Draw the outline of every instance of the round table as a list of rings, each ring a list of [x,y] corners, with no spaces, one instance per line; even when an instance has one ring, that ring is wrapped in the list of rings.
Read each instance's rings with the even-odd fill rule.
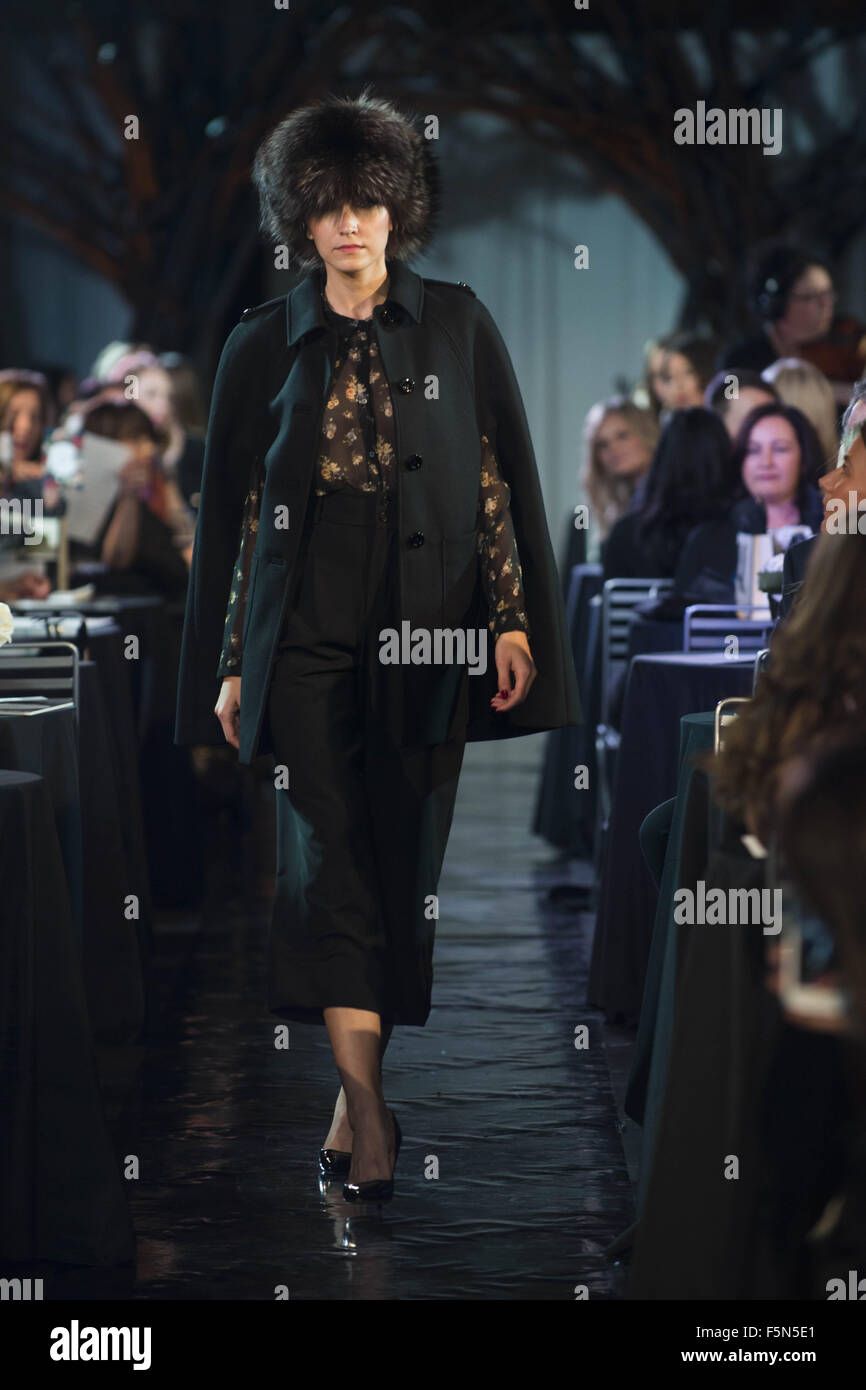
[[[0,1254],[9,1261],[54,1260],[78,1265],[105,1266],[134,1259],[135,1241],[120,1164],[106,1127],[94,1055],[78,934],[67,891],[67,868],[58,835],[58,811],[45,779],[31,772],[1,770],[0,783],[0,1035],[3,1041],[0,1085]],[[14,727],[34,730],[29,739],[62,749],[69,711],[57,710],[29,721],[22,714]]]
[[[640,1012],[658,893],[641,854],[638,830],[649,812],[676,793],[682,716],[711,709],[724,698],[751,694],[755,656],[733,659],[716,653],[676,653],[635,656],[629,668],[614,779],[613,808],[603,856],[599,910],[596,926],[588,995],[590,1003],[604,1010],[610,1019],[636,1025]]]

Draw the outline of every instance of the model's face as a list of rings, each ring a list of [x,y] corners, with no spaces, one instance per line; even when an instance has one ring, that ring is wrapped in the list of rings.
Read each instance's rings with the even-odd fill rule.
[[[40,397],[37,391],[23,388],[11,397],[2,427],[11,433],[13,448],[13,457],[15,461],[31,461],[37,458],[43,430],[43,426]]]
[[[801,457],[797,436],[791,424],[782,416],[769,416],[757,422],[751,430],[742,469],[743,482],[752,497],[766,504],[777,505],[792,501],[797,491],[800,473]]]
[[[164,426],[171,417],[173,410],[173,401],[170,376],[163,368],[145,368],[139,374],[139,395],[137,403],[147,413],[157,426]]]
[[[647,470],[650,460],[650,452],[646,443],[632,427],[624,416],[612,412],[604,418],[595,435],[595,445],[598,464],[605,473],[618,477],[627,477],[641,474]]]
[[[378,265],[383,265],[388,238],[393,225],[388,208],[383,205],[352,207],[347,205],[341,210],[330,211],[322,216],[308,218],[308,234],[314,242],[316,249],[328,268],[350,276]]]
[[[746,416],[755,407],[772,401],[774,397],[769,392],[765,392],[753,387],[740,388],[738,397],[732,399],[727,403],[727,407],[723,417],[723,421],[732,440],[738,435],[739,428]]]
[[[664,408],[671,410],[688,408],[703,405],[703,393],[699,377],[689,359],[677,351],[665,355],[663,367],[657,382],[656,389]]]
[[[824,268],[816,265],[808,268],[798,279],[792,288],[785,313],[778,323],[779,330],[793,343],[806,343],[822,337],[829,331],[833,318],[835,306],[835,296],[832,279]]]

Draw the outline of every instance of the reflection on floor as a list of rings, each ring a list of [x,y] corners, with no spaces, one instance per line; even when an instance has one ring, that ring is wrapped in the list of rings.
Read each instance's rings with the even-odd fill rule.
[[[289,1050],[274,1048],[275,1020],[261,1004],[267,924],[270,824],[256,815],[238,875],[231,872],[230,833],[215,854],[206,909],[199,923],[165,923],[158,935],[158,1020],[143,1055],[135,1102],[111,1108],[120,1153],[140,1156],[141,1177],[129,1187],[139,1247],[138,1271],[114,1283],[115,1298],[272,1300],[280,1286],[294,1299],[574,1299],[581,1284],[592,1300],[621,1297],[624,1269],[602,1251],[633,1219],[633,1202],[611,1077],[620,1091],[628,1040],[607,1052],[601,1017],[583,1005],[591,944],[592,917],[545,903],[549,884],[589,876],[589,866],[557,863],[551,849],[529,833],[543,739],[527,737],[504,745],[469,745],[441,886],[433,1012],[425,1029],[397,1028],[385,1059],[386,1093],[401,1122],[404,1138],[391,1205],[359,1208],[343,1203],[340,1182],[320,1191],[314,1158],[328,1128],[338,1084],[324,1029],[291,1024]],[[112,1276],[103,1270],[92,1293],[103,1296]]]

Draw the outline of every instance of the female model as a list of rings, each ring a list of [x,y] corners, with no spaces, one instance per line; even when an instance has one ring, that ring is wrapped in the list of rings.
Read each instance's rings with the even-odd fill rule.
[[[423,1025],[429,1015],[438,884],[466,740],[524,734],[578,722],[579,704],[557,577],[525,415],[507,351],[487,310],[469,288],[419,277],[404,262],[428,243],[438,205],[438,174],[427,143],[392,105],[365,92],[357,100],[331,97],[293,113],[264,140],[253,165],[265,231],[310,274],[290,293],[246,313],[226,341],[214,386],[180,672],[177,742],[212,741],[213,728],[204,731],[198,694],[202,673],[221,682],[215,715],[243,763],[268,750],[275,756],[277,861],[269,962],[269,1008],[281,1017],[326,1025],[342,1085],[319,1160],[322,1174],[346,1176],[345,1198],[390,1198],[400,1133],[382,1093],[381,1062],[393,1024]]]

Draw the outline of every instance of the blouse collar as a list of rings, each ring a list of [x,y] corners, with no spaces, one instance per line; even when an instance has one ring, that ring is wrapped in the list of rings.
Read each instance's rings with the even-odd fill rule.
[[[340,317],[323,301],[322,292],[325,277],[321,268],[317,268],[303,279],[286,297],[287,344],[291,347],[313,329],[340,322]],[[422,320],[424,289],[424,280],[400,260],[387,261],[389,276],[388,303],[400,305],[417,324]],[[328,313],[336,315],[332,320]]]

